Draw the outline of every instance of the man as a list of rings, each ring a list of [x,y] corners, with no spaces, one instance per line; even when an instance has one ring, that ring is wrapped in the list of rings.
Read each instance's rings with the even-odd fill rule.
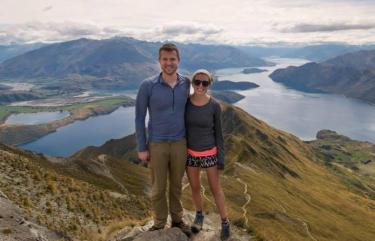
[[[151,170],[151,180],[152,184],[151,197],[152,206],[154,214],[154,224],[149,231],[163,229],[167,221],[168,211],[166,193],[167,180],[169,177],[169,211],[172,221],[172,227],[179,227],[188,237],[191,234],[190,229],[182,220],[183,210],[181,202],[182,180],[185,170],[187,154],[185,134],[185,106],[189,93],[189,80],[176,72],[180,61],[179,51],[174,44],[166,43],[159,50],[159,61],[162,72],[156,76],[147,79],[142,82],[137,95],[136,104],[136,131],[138,154],[138,158],[143,161],[149,161],[149,165]],[[146,139],[145,120],[147,110],[149,111],[148,134]]]

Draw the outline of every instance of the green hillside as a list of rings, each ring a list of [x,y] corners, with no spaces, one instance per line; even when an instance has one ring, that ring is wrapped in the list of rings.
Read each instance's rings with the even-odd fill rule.
[[[330,166],[322,153],[322,144],[306,143],[291,134],[275,129],[238,108],[223,104],[223,127],[225,136],[226,168],[221,177],[229,213],[229,218],[235,226],[244,228],[255,238],[251,240],[294,241],[371,241],[375,235],[375,201],[373,196],[361,189],[356,189],[349,185],[355,179],[349,178]],[[141,165],[137,165],[135,137],[131,135],[117,140],[111,140],[99,147],[88,147],[78,152],[68,159],[46,158],[6,146],[1,145],[1,169],[0,188],[11,200],[27,210],[29,215],[43,225],[55,230],[59,230],[76,239],[103,240],[117,229],[150,219],[150,205],[147,195],[149,191],[149,170]],[[202,176],[206,212],[216,212],[205,175]],[[184,178],[183,204],[187,210],[193,210],[190,190]],[[369,179],[363,179],[370,189],[374,183]],[[375,155],[373,149],[367,148],[368,155]],[[354,176],[357,180],[362,181],[364,174]],[[358,164],[358,172],[363,168]],[[325,141],[320,138],[317,142]],[[348,152],[355,151],[348,148]]]
[[[225,134],[226,168],[222,176],[222,183],[229,208],[230,217],[235,224],[247,228],[249,232],[255,234],[259,240],[324,240],[328,241],[339,240],[358,240],[369,241],[375,234],[375,226],[372,221],[375,217],[375,200],[350,188],[337,172],[326,166],[317,149],[292,135],[274,128],[248,114],[239,108],[223,104],[223,126]],[[75,154],[74,158],[84,159],[105,153],[116,158],[132,160],[136,162],[135,144],[134,135],[122,139],[109,141],[100,147],[89,147]],[[189,187],[185,185],[183,200],[186,208],[193,209]],[[205,191],[206,210],[214,212],[213,199],[209,192]],[[203,181],[207,190],[208,186],[204,175],[202,175]]]

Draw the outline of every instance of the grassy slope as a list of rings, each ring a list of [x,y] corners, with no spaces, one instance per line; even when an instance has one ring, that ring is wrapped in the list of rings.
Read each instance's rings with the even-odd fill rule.
[[[58,230],[75,240],[102,240],[106,235],[117,223],[122,222],[128,225],[144,221],[149,217],[148,202],[143,195],[135,195],[130,192],[123,192],[119,190],[118,185],[107,178],[85,171],[78,166],[74,166],[70,163],[61,164],[51,163],[41,156],[0,144],[0,189],[16,204],[25,210],[27,215],[38,223],[53,230]],[[135,178],[137,180],[146,175],[143,169],[126,161],[119,170],[129,170],[129,179]]]
[[[223,105],[223,125],[225,134],[226,168],[221,178],[225,194],[230,218],[234,224],[246,228],[255,235],[257,240],[279,240],[360,241],[370,241],[375,235],[375,201],[368,196],[350,189],[337,172],[327,167],[315,149],[292,135],[275,129],[235,107]],[[70,195],[76,198],[75,203],[80,203],[79,200],[88,200],[88,210],[99,206],[98,200],[88,194],[101,190],[105,193],[116,192],[137,200],[134,204],[134,208],[127,203],[115,204],[108,203],[103,211],[109,212],[103,230],[118,228],[124,225],[130,225],[129,222],[114,221],[115,215],[129,215],[124,220],[140,220],[149,215],[150,207],[145,195],[149,189],[148,170],[130,163],[126,159],[136,161],[134,136],[129,136],[122,139],[109,141],[101,147],[89,147],[79,152],[62,164],[51,164],[45,160],[39,161],[43,168],[40,175],[44,175],[46,169],[53,173],[52,184],[48,185],[49,175],[44,176],[41,187],[35,188],[35,184],[30,176],[19,170],[15,174],[20,177],[4,187],[7,195],[18,204],[31,197],[30,192],[36,189],[39,196],[35,197],[39,200],[45,200],[55,181],[59,190],[54,193],[61,195]],[[64,223],[69,218],[65,218],[51,227],[61,228],[75,235],[89,235],[81,228],[82,224],[78,225],[77,231],[71,230]],[[205,211],[216,213],[206,180],[203,174],[203,181],[209,201],[205,200]],[[183,192],[183,203],[186,208],[193,210],[190,191],[188,187]],[[49,206],[38,205],[32,200],[32,212],[47,214]],[[78,196],[69,190],[72,180],[84,192]],[[246,184],[252,201],[243,208],[248,211],[244,218],[242,207],[247,201],[244,191]],[[79,204],[70,215],[77,217],[83,212]],[[62,202],[66,196],[59,199],[57,195],[49,199],[50,203]],[[16,191],[25,184],[27,192]],[[13,161],[6,164],[14,170],[20,169],[12,166]],[[83,217],[82,222],[90,222],[90,217]],[[51,220],[39,220],[49,226]],[[33,170],[33,168],[22,166],[21,170]],[[40,160],[34,154],[29,160]],[[125,214],[115,209],[124,206],[129,208],[120,208]],[[9,171],[0,173],[13,173]],[[116,210],[111,214],[111,209]]]
[[[350,138],[340,135],[335,132],[326,130],[323,130],[318,133],[318,139],[309,143],[321,158],[325,165],[336,172],[342,179],[345,184],[353,191],[359,194],[370,197],[371,199],[375,199],[375,145],[368,142],[363,142],[352,140]]]
[[[292,135],[275,129],[235,107],[223,105],[223,124],[225,135],[226,161],[226,168],[221,178],[226,198],[230,218],[236,225],[244,227],[255,234],[259,240],[294,240],[298,241],[307,240],[332,241],[370,241],[375,235],[375,208],[375,201],[348,188],[339,175],[325,166],[313,148]],[[92,158],[104,152],[117,158],[123,158],[135,161],[135,146],[134,135],[118,140],[111,140],[99,148],[89,147],[77,153],[74,158],[84,159],[88,157]],[[213,205],[213,199],[210,193],[204,174],[203,179],[209,201],[205,200],[205,211],[216,211]],[[186,208],[193,209],[189,187],[184,189],[183,201]],[[246,184],[248,188],[248,192],[251,196],[250,204],[244,207],[247,211],[245,218],[241,208],[247,200],[244,194]]]
[[[252,198],[248,210],[249,227],[255,230],[258,236],[266,240],[349,240],[370,240],[375,234],[375,226],[372,221],[375,217],[374,200],[369,199],[365,196],[351,192],[337,175],[316,160],[313,150],[293,135],[277,130],[254,118],[238,108],[226,107],[224,113],[224,127],[226,135],[227,165],[223,185],[232,219],[237,220],[241,213],[240,207],[245,201],[244,196],[239,195],[243,192],[243,187],[237,178],[248,184],[248,190]]]

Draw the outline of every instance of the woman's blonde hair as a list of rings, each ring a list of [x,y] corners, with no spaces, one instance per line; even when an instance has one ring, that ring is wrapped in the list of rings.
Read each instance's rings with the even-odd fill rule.
[[[192,76],[191,81],[193,81],[196,76],[196,75],[200,74],[204,74],[204,75],[208,76],[208,78],[211,85],[213,81],[213,79],[211,74],[208,70],[204,69],[198,69],[198,70],[194,72]]]

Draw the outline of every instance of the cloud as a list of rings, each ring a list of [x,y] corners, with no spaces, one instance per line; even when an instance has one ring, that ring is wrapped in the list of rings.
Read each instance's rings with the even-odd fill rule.
[[[222,31],[223,30],[216,26],[212,25],[202,25],[195,23],[172,23],[174,24],[170,24],[162,26],[159,31],[163,34],[166,34],[174,36],[183,35],[204,34],[208,35],[212,34],[216,34],[222,32]]]
[[[299,33],[320,32],[334,32],[338,31],[357,30],[364,30],[375,29],[375,23],[352,24],[339,23],[327,24],[309,24],[303,23],[301,24],[297,24],[291,27],[284,28],[280,29],[280,32],[289,33]]]
[[[59,22],[45,22],[36,21],[19,24],[10,24],[0,23],[0,45],[13,43],[54,42],[66,41],[81,38],[102,39],[106,39],[117,36],[131,37],[142,40],[155,42],[160,41],[172,41],[184,43],[225,44],[255,44],[298,43],[336,42],[338,41],[355,44],[375,43],[375,27],[370,24],[354,25],[357,27],[345,28],[349,31],[338,30],[344,27],[331,27],[334,26],[347,26],[350,24],[329,24],[331,25],[317,24],[311,25],[305,24],[279,23],[270,21],[268,24],[270,31],[241,31],[235,28],[228,29],[211,23],[203,24],[196,22],[170,22],[167,24],[151,27],[130,27],[122,25],[109,25],[101,26],[95,23],[87,22],[75,22],[71,21]]]
[[[67,22],[62,22],[58,23],[54,22],[45,23],[39,22],[27,22],[29,23],[20,24],[0,25],[0,44],[39,42],[54,42],[70,40],[84,37],[91,38],[109,38],[123,33],[121,31],[108,27],[100,27],[94,24],[87,23]]]
[[[94,38],[98,39],[109,38],[116,36],[127,36],[150,41],[163,41],[168,40],[182,42],[217,42],[217,37],[224,31],[220,28],[211,24],[200,24],[193,22],[181,22],[171,23],[151,28],[130,28],[119,26],[99,26],[93,23],[61,22],[29,22],[22,24],[0,25],[0,44],[4,44],[18,42],[53,42],[70,40],[84,37],[89,38]]]
[[[166,40],[182,42],[217,42],[219,36],[223,33],[223,29],[215,25],[211,24],[200,24],[196,22],[176,22],[163,25],[159,27],[154,28],[144,33],[139,36],[141,38],[151,39],[155,41],[161,41]]]
[[[51,5],[44,7],[42,11],[45,12],[46,12],[52,9],[54,7]]]

